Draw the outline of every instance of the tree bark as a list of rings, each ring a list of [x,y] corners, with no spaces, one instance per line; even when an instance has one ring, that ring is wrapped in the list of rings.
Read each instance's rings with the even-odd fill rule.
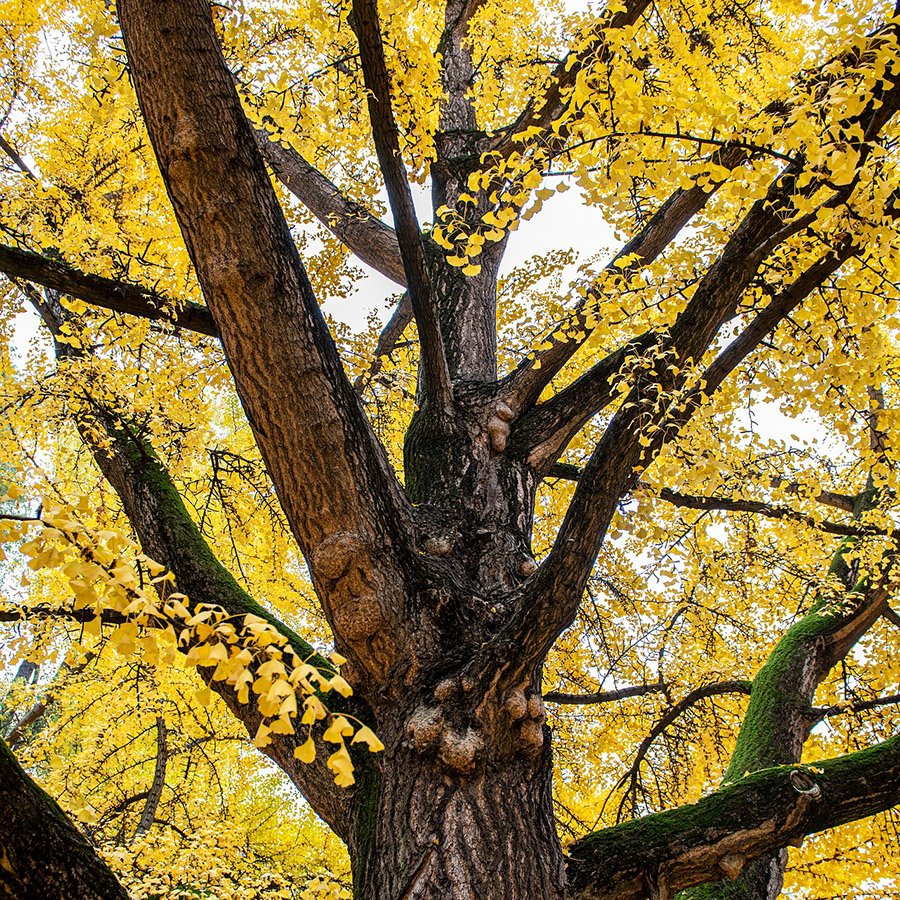
[[[114,875],[84,837],[68,819],[53,799],[43,792],[24,771],[4,742],[0,741],[0,808],[4,812],[0,829],[0,896],[5,900],[120,900],[127,900],[127,894]]]
[[[362,709],[387,746],[382,754],[358,758],[354,790],[337,793],[321,756],[307,767],[294,760],[294,737],[274,741],[268,751],[349,846],[356,894],[362,900],[507,900],[657,897],[743,869],[808,833],[881,810],[898,801],[897,739],[858,756],[825,763],[818,777],[793,767],[796,755],[763,764],[792,763],[733,784],[698,803],[590,836],[576,845],[566,872],[552,810],[550,734],[544,720],[540,674],[548,650],[576,614],[611,516],[664,439],[643,450],[639,405],[689,387],[684,375],[668,374],[631,392],[590,459],[550,554],[540,568],[532,556],[531,537],[536,485],[578,430],[611,396],[608,379],[623,365],[627,350],[618,351],[544,404],[538,397],[588,334],[558,340],[498,384],[495,309],[501,243],[482,257],[482,274],[469,277],[450,267],[418,226],[391,105],[391,86],[375,0],[355,0],[352,23],[359,39],[375,140],[397,225],[396,234],[367,219],[368,251],[377,234],[379,259],[400,254],[422,345],[423,402],[413,415],[404,446],[405,486],[401,488],[343,370],[235,91],[205,0],[119,0],[120,20],[137,96],[176,216],[208,304],[207,332],[219,334],[252,429],[313,581]],[[101,408],[90,413],[109,441],[93,450],[149,555],[169,567],[189,598],[264,616],[299,647],[301,642],[253,601],[211,553],[158,458],[121,418]],[[753,206],[667,333],[637,337],[631,343],[666,351],[679,366],[704,357],[741,301],[768,252],[809,223],[790,216],[795,166]],[[438,200],[455,204],[469,163],[447,157],[451,148],[466,150],[476,121],[468,92],[473,73],[465,39],[466,22],[478,3],[452,2],[442,43],[446,94],[435,171]],[[707,201],[700,188],[675,193],[627,249],[645,263],[659,254]],[[707,381],[713,390],[784,314],[814,287],[776,298],[715,361]],[[518,123],[546,127],[558,114],[581,61],[560,66],[543,107],[529,105]],[[67,290],[108,297],[118,287],[28,258],[31,269]],[[634,22],[649,4],[635,0],[605,22],[614,28]],[[671,436],[690,417],[659,407],[659,434]],[[259,713],[223,689],[223,698],[250,729]],[[306,168],[322,205],[343,201]],[[127,302],[152,314],[158,299],[137,289]],[[811,273],[830,276],[843,259],[831,252]],[[589,52],[601,60],[610,52],[600,33]],[[280,159],[283,178],[290,158],[263,142],[268,157]],[[747,154],[739,147],[728,158],[737,166]]]
[[[380,761],[380,774],[358,792],[354,837],[349,847],[354,865],[355,897],[359,900],[413,900],[561,900],[566,896],[563,858],[552,810],[549,740],[544,753],[536,760],[521,759],[503,767],[484,768],[469,776],[450,773],[439,758],[423,759],[414,746],[395,745]]]

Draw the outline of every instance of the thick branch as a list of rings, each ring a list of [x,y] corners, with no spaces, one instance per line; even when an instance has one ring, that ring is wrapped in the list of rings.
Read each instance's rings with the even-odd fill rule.
[[[858,250],[847,238],[821,258],[772,301],[711,364],[697,382],[704,386],[695,390],[665,424],[660,423],[646,448],[641,445],[642,430],[648,425],[643,410],[644,404],[652,405],[661,392],[678,390],[678,380],[663,374],[648,387],[635,386],[611,422],[583,472],[549,558],[543,563],[522,610],[523,619],[530,617],[536,655],[542,654],[574,617],[584,585],[620,497],[636,484],[640,470],[648,464],[665,441],[674,435],[775,326]],[[673,362],[700,358],[723,320],[730,314],[760,261],[758,242],[779,223],[762,201],[758,203],[704,279],[672,329],[669,347],[675,350]]]
[[[0,623],[17,623],[35,619],[61,619],[79,623],[86,623],[94,620],[97,614],[93,609],[86,607],[76,609],[67,607],[51,606],[47,604],[39,604],[31,606],[0,609]],[[126,619],[122,614],[112,610],[104,610],[101,614],[101,621],[105,624],[121,625]]]
[[[900,734],[878,746],[843,757],[815,763],[814,767],[780,767],[755,773],[691,805],[641,818],[587,836],[573,845],[568,862],[571,890],[576,900],[642,900],[650,895],[649,885],[664,883],[669,893],[721,878],[728,872],[738,872],[748,861],[802,840],[806,836],[885,811],[900,803]]]
[[[262,129],[255,129],[254,136],[263,156],[279,180],[349,249],[363,262],[401,286],[406,286],[406,276],[394,229],[382,222],[360,204],[348,198],[326,177],[313,166],[298,152],[275,141]]]
[[[878,618],[886,605],[888,593],[883,584],[865,590],[857,582],[857,573],[844,555],[857,541],[845,538],[832,561],[828,575],[840,580],[849,594],[836,599],[829,590],[821,592],[811,610],[783,635],[754,679],[750,700],[725,777],[725,781],[738,779],[744,773],[779,765],[797,763],[801,758],[803,746],[813,725],[822,718],[812,706],[816,690],[828,673]],[[761,894],[765,886],[781,886],[788,856],[782,852],[757,858],[738,876],[745,893],[751,896]],[[704,900],[725,899],[733,893],[727,885],[717,884],[705,889]],[[857,517],[874,504],[875,492],[869,489],[860,495],[853,514]]]
[[[350,21],[359,43],[361,64],[368,95],[368,107],[375,147],[395,222],[395,227],[420,340],[425,397],[445,414],[450,415],[452,402],[452,389],[443,341],[420,229],[417,219],[410,187],[400,149],[398,132],[391,103],[391,84],[384,53],[376,0],[354,0]]]
[[[215,318],[238,392],[290,526],[310,566],[316,590],[335,629],[340,649],[377,680],[384,677],[396,660],[398,643],[404,636],[405,560],[409,550],[409,506],[345,373],[289,231],[221,51],[206,0],[165,0],[152,6],[133,0],[120,0],[119,16],[138,99],[173,207],[207,302]],[[355,612],[328,602],[351,563],[373,584],[365,615],[369,632],[361,636]]]
[[[127,900],[128,896],[114,875],[54,800],[48,795],[26,774],[4,742],[0,741],[0,807],[4,811],[0,821],[0,893],[6,897],[39,897],[48,900],[70,900],[75,897],[91,900]]]
[[[730,317],[764,257],[763,243],[783,227],[779,211],[793,188],[793,174],[788,172],[775,180],[766,197],[756,202],[726,246],[718,260],[709,269],[661,347],[656,368],[664,370],[647,380],[638,379],[621,407],[617,411],[583,471],[551,551],[531,583],[510,627],[511,639],[520,648],[526,663],[542,658],[559,634],[573,621],[586,582],[619,499],[636,484],[641,465],[648,465],[655,442],[661,447],[660,431],[650,440],[649,453],[645,453],[647,427],[660,415],[659,402],[665,394],[673,395],[683,387],[685,361],[700,359],[709,347],[723,321]]]
[[[211,314],[207,308],[192,302],[180,303],[141,286],[84,273],[66,264],[32,252],[0,244],[0,271],[11,278],[29,281],[97,306],[117,312],[149,319],[170,322],[178,327],[215,337],[218,333]]]

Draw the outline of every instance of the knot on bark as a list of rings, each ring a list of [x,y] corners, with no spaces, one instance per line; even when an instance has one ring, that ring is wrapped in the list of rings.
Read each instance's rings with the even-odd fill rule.
[[[475,771],[477,760],[484,747],[484,740],[479,730],[470,726],[457,727],[447,721],[443,711],[440,707],[419,706],[410,716],[406,725],[406,734],[413,748],[420,753],[434,752],[445,766],[457,774],[470,774]]]
[[[339,579],[349,569],[351,562],[365,555],[367,562],[369,556],[367,544],[360,534],[352,532],[338,532],[326,538],[313,549],[311,557],[312,568],[315,574],[327,580],[333,581]]]
[[[791,771],[789,778],[793,787],[798,793],[811,799],[819,799],[822,793],[821,786],[806,772],[802,770],[796,769]]]
[[[388,633],[388,625],[381,598],[387,595],[388,591],[379,573],[372,543],[363,536],[353,532],[338,532],[328,537],[317,545],[310,555],[311,569],[323,588],[320,594],[323,598],[337,637],[351,645],[354,652],[367,670],[378,672],[388,669],[395,655],[395,636]],[[372,640],[379,634],[384,636],[383,640]]]
[[[363,593],[359,595],[350,595],[341,597],[339,602],[333,603],[333,620],[336,631],[346,640],[352,642],[364,640],[378,633],[386,623],[377,596],[372,593]]]
[[[516,687],[506,693],[499,704],[484,703],[478,708],[477,717],[485,725],[485,730],[496,736],[498,746],[505,753],[520,752],[530,757],[539,755],[544,745],[544,728],[546,713],[543,701],[538,693],[529,693],[529,684],[524,684]]]
[[[718,864],[723,873],[731,880],[735,880],[741,873],[747,861],[743,855],[736,853],[728,853],[720,859]]]
[[[492,450],[498,454],[504,452],[510,433],[510,423],[515,415],[512,410],[504,401],[499,401],[494,407],[487,421],[486,428]]]
[[[423,544],[423,548],[428,555],[438,557],[444,557],[449,555],[453,548],[453,541],[448,535],[435,535],[426,538]]]
[[[484,742],[479,732],[471,727],[460,732],[452,728],[446,728],[441,735],[439,751],[439,756],[442,762],[454,771],[460,774],[469,774],[475,770],[477,756],[484,747]]]

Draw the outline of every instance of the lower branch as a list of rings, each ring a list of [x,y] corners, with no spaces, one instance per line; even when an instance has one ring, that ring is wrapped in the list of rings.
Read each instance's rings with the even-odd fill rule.
[[[791,844],[798,844],[807,836],[882,812],[900,804],[900,734],[883,743],[856,753],[807,766],[785,766],[757,772],[693,804],[638,819],[588,835],[573,845],[568,861],[570,889],[576,900],[642,900],[653,895],[670,897],[676,891],[725,877],[736,877],[749,861]]]
[[[21,767],[4,742],[0,741],[0,809],[4,810],[0,824],[0,896],[12,898],[40,897],[44,900],[70,900],[75,897],[85,900],[127,900],[128,895],[115,876],[53,799],[37,786]]]
[[[168,745],[166,724],[163,716],[157,715],[156,719],[157,741],[157,753],[152,783],[147,795],[146,804],[133,836],[133,840],[147,833],[152,825],[156,820],[156,815],[165,785],[165,780],[167,764],[170,753]]]

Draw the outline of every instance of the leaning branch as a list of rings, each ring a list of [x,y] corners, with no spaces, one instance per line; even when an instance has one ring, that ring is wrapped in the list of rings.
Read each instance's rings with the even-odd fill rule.
[[[396,231],[419,336],[425,397],[447,416],[451,413],[452,391],[448,366],[420,228],[417,219],[411,191],[400,149],[399,136],[391,101],[391,83],[386,63],[376,0],[354,0],[350,21],[359,43],[361,64],[367,93],[369,113],[376,152],[383,176],[395,222]]]
[[[174,574],[176,588],[193,603],[222,607],[234,620],[249,615],[262,619],[284,636],[299,657],[326,671],[334,668],[311,645],[247,593],[214,553],[190,515],[171,476],[147,441],[125,420],[109,411],[84,385],[87,401],[80,405],[74,397],[70,405],[80,436],[107,480],[115,490],[145,554]],[[292,753],[300,741],[299,735],[276,735],[263,751],[286,772],[317,812],[339,834],[348,834],[348,799],[345,792],[336,786],[319,753],[312,764],[301,764]],[[211,680],[208,685],[221,696],[233,714],[252,736],[263,719],[255,703],[239,703],[236,693],[224,680]],[[33,300],[41,316],[55,336],[69,315],[53,296]],[[56,343],[57,357],[70,360],[88,352],[65,343]],[[68,617],[93,619],[93,609],[72,610]],[[117,614],[105,610],[103,618],[114,623]],[[28,609],[26,615],[36,615],[35,609]]]
[[[170,752],[167,738],[168,734],[165,720],[162,715],[156,715],[157,751],[152,782],[146,798],[146,802],[132,839],[133,841],[147,833],[156,819],[156,815],[165,785],[166,770]]]
[[[82,272],[72,266],[39,254],[0,244],[0,271],[10,278],[28,281],[111,311],[169,323],[177,327],[215,337],[218,333],[210,311],[205,307],[193,302],[179,302],[141,286]]]
[[[313,166],[297,151],[274,140],[264,130],[257,128],[254,132],[257,145],[279,181],[302,203],[358,258],[389,279],[402,286],[406,287],[406,277],[395,230],[382,222],[362,205],[346,197],[339,188]]]
[[[354,383],[354,388],[358,395],[362,395],[367,387],[376,377],[382,369],[385,357],[389,356],[396,347],[403,333],[413,319],[413,314],[410,295],[407,290],[401,297],[391,316],[380,334],[368,368],[365,372],[360,374]]]
[[[651,884],[661,896],[671,897],[680,889],[737,875],[749,861],[817,833],[888,810],[900,803],[900,735],[870,749],[807,766],[784,766],[758,772],[725,787],[694,804],[651,815],[588,835],[572,845],[567,864],[572,894],[576,900],[643,900],[651,895]]]

